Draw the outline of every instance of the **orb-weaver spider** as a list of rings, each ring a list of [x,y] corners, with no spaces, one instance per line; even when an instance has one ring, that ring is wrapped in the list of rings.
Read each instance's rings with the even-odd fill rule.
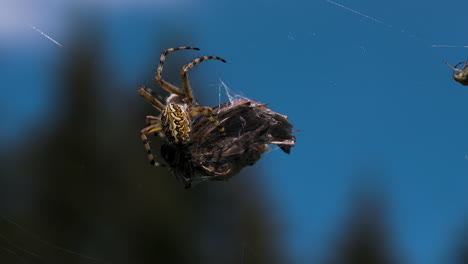
[[[461,62],[455,65],[455,67],[452,66],[448,63],[444,61],[454,72],[453,75],[453,79],[463,85],[466,86],[468,85],[468,59],[466,60],[464,64]],[[460,69],[456,68],[461,64],[463,64],[462,68]]]
[[[158,116],[146,116],[147,127],[141,130],[141,138],[146,150],[148,159],[152,165],[157,166],[166,166],[165,165],[155,161],[147,138],[147,134],[158,132],[164,132],[158,134],[166,139],[168,143],[178,145],[188,144],[190,140],[192,118],[201,113],[216,126],[221,134],[225,135],[224,127],[221,126],[218,120],[216,112],[209,107],[203,106],[199,106],[194,99],[191,87],[186,73],[195,65],[205,60],[214,59],[226,62],[224,59],[216,56],[205,56],[197,58],[183,67],[181,72],[182,84],[183,90],[165,81],[161,77],[165,60],[168,53],[178,50],[190,49],[195,50],[199,50],[199,48],[191,47],[180,47],[176,48],[169,48],[162,52],[159,65],[157,69],[155,77],[158,85],[167,91],[172,94],[166,100],[165,105],[152,95],[151,90],[144,86],[138,89],[138,93],[162,113]]]

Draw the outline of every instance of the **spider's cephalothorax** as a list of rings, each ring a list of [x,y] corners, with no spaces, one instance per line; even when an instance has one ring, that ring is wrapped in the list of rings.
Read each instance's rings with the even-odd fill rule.
[[[455,67],[451,66],[449,63],[445,62],[454,72],[453,75],[453,79],[461,84],[465,86],[468,86],[468,58],[467,61],[465,63],[461,62],[455,65]],[[460,69],[456,68],[461,64],[463,64],[462,68]]]
[[[157,132],[166,139],[168,144],[184,145],[190,143],[191,125],[191,120],[200,113],[213,123],[218,129],[221,134],[225,134],[224,129],[219,122],[216,113],[209,107],[200,106],[195,102],[190,84],[186,73],[195,65],[205,60],[214,59],[226,62],[224,59],[214,56],[205,56],[197,58],[183,67],[181,72],[182,84],[182,89],[179,88],[163,80],[161,76],[165,60],[168,53],[178,50],[188,49],[199,50],[198,48],[190,47],[180,47],[164,50],[160,57],[160,62],[155,77],[158,84],[160,86],[171,94],[167,99],[165,105],[152,95],[152,91],[146,87],[141,87],[137,92],[154,106],[158,110],[162,113],[158,116],[146,116],[147,126],[141,130],[141,138],[144,144],[150,163],[155,166],[165,166],[155,161],[147,138],[147,134]],[[191,179],[183,179],[189,181]]]

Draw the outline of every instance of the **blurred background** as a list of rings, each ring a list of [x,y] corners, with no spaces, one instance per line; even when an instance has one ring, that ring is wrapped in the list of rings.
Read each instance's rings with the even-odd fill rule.
[[[41,1],[2,1],[0,5],[0,238],[0,263],[321,263],[326,264],[407,263],[411,264],[468,263],[468,132],[467,111],[468,89],[453,81],[452,72],[441,60],[454,64],[465,60],[468,55],[467,1],[457,0],[439,1],[363,1],[341,0],[292,1],[260,0],[242,1],[139,0],[71,1],[45,0]],[[149,165],[139,136],[146,115],[157,112],[135,92],[139,85],[146,84],[159,94],[168,95],[156,86],[154,75],[162,49],[188,45],[202,50],[171,53],[165,67],[165,79],[180,86],[179,69],[194,57],[216,54],[229,62],[208,61],[194,68],[189,74],[196,97],[201,105],[213,106],[228,99],[219,86],[222,81],[235,93],[269,104],[270,109],[289,116],[297,131],[297,144],[289,156],[273,148],[255,166],[247,168],[228,182],[204,182],[187,191],[165,168],[154,168]],[[160,140],[151,136],[155,150]]]

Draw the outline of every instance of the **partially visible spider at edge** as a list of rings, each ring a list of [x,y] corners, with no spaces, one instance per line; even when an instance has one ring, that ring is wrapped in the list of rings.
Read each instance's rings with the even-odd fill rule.
[[[452,76],[454,80],[465,86],[468,86],[468,58],[464,63],[462,62],[459,63],[454,66],[454,67],[449,64],[449,63],[444,61],[445,63],[446,64],[454,71]],[[461,64],[463,64],[462,68],[460,69],[457,67]]]

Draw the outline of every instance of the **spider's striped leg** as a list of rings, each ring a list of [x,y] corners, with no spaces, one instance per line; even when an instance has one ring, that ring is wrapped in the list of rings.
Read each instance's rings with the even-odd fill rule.
[[[445,61],[443,62],[446,64],[454,71],[462,73],[463,71],[460,69],[455,68],[462,63],[459,63],[454,67],[447,62]]]
[[[191,62],[185,65],[182,70],[181,73],[182,83],[185,94],[188,101],[187,103],[191,104],[194,100],[192,90],[187,76],[187,72],[193,67],[197,64],[205,60],[212,59],[221,60],[219,61],[226,62],[224,59],[216,56],[204,56],[195,59]]]
[[[462,69],[463,70],[465,70],[468,66],[468,57],[467,60],[466,60]]]
[[[180,95],[178,96],[183,96],[184,92],[179,88],[163,80],[161,76],[163,69],[163,67],[167,54],[174,51],[179,50],[190,49],[195,50],[199,50],[199,48],[191,47],[178,47],[176,48],[170,48],[163,51],[160,57],[160,62],[158,67],[156,73],[155,77],[158,84],[159,85],[164,89],[173,94]]]
[[[189,113],[192,118],[196,116],[196,115],[200,113],[204,115],[207,119],[214,123],[214,124],[218,129],[220,133],[224,136],[226,135],[226,133],[224,128],[219,122],[217,113],[210,107],[199,106],[191,109]]]
[[[166,165],[155,161],[154,157],[151,150],[150,146],[148,142],[148,139],[146,135],[151,133],[156,132],[162,129],[161,125],[159,123],[161,122],[156,121],[154,124],[150,125],[145,128],[141,130],[141,138],[144,145],[147,153],[147,157],[150,162],[151,165],[156,166],[160,166],[165,167]],[[147,121],[148,123],[148,118]]]
[[[142,88],[148,93],[152,96],[161,101],[165,101],[164,97],[160,95],[155,93],[153,90],[148,87],[143,85],[141,88]]]
[[[160,118],[153,116],[150,115],[146,116],[146,124],[147,126],[156,124],[160,124]]]
[[[165,107],[163,103],[162,103],[157,99],[153,96],[151,94],[152,91],[148,88],[145,86],[143,86],[139,88],[137,92],[150,103],[157,109],[162,112]]]
[[[160,117],[158,117],[149,115],[147,116],[146,117],[146,125],[148,126],[157,124],[157,125],[161,126],[161,122]],[[164,138],[165,136],[162,130],[157,130],[159,131],[156,131],[161,138]]]

